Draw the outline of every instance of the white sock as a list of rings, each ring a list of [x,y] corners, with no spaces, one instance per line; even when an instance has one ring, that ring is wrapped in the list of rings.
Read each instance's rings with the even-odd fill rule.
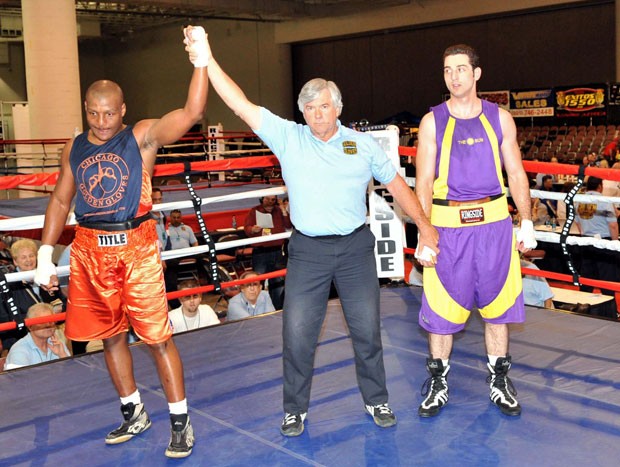
[[[442,359],[442,363],[444,368],[448,368],[447,367],[449,364],[449,359]]]
[[[494,368],[498,359],[499,358],[505,358],[505,356],[500,356],[488,355],[488,360],[491,366]]]
[[[187,400],[183,398],[183,400],[176,402],[168,403],[169,407],[170,414],[177,415],[187,414],[188,410]]]
[[[132,404],[137,405],[141,403],[141,398],[139,390],[136,389],[136,391],[128,396],[126,397],[120,397],[121,405],[125,405],[129,403],[134,403]]]

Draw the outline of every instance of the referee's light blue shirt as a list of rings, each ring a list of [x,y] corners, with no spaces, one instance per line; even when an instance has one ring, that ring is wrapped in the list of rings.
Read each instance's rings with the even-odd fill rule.
[[[339,120],[336,134],[326,142],[315,137],[308,126],[280,118],[265,108],[261,108],[261,127],[253,130],[269,147],[278,158],[282,169],[282,175],[288,190],[291,220],[297,230],[308,236],[337,235],[347,235],[365,222],[367,214],[366,197],[368,183],[373,177],[385,185],[393,180],[398,171],[372,136],[344,127]]]

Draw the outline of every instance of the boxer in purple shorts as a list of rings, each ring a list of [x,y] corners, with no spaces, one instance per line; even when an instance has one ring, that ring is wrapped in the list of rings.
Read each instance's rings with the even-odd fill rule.
[[[450,94],[449,100],[433,108],[421,121],[418,137],[416,192],[426,214],[438,231],[440,255],[435,258],[435,268],[424,268],[424,292],[419,323],[428,333],[430,355],[426,362],[430,376],[423,387],[423,401],[418,410],[420,417],[434,417],[448,401],[447,377],[454,334],[463,329],[473,309],[477,309],[485,323],[485,342],[487,350],[491,401],[506,415],[519,415],[521,411],[512,382],[507,374],[512,362],[508,350],[508,324],[524,322],[525,316],[518,250],[524,252],[536,247],[532,222],[528,179],[524,170],[516,137],[516,126],[509,112],[477,97],[476,84],[482,73],[476,51],[468,45],[450,46],[444,53],[444,79]],[[516,238],[509,214],[502,171],[506,173],[511,195],[520,214],[521,226]],[[424,258],[425,252],[415,252]]]

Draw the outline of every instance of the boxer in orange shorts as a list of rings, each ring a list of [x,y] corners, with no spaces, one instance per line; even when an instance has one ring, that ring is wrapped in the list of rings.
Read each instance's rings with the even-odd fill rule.
[[[201,122],[206,105],[208,85],[207,68],[210,57],[204,28],[190,26],[184,29],[184,45],[194,69],[184,107],[168,113],[159,119],[143,120],[131,127],[122,122],[126,111],[123,93],[118,84],[107,80],[97,81],[88,88],[84,104],[89,130],[77,136],[62,151],[60,175],[46,212],[35,280],[43,289],[54,290],[59,288],[55,268],[51,260],[53,248],[63,230],[71,203],[75,194],[75,213],[78,224],[70,261],[71,274],[66,327],[67,335],[76,340],[102,339],[108,371],[121,400],[122,424],[106,436],[106,444],[124,443],[149,428],[151,421],[141,400],[133,374],[133,364],[126,333],[130,324],[151,350],[169,406],[172,436],[164,455],[174,458],[190,456],[194,443],[194,434],[189,418],[183,378],[183,367],[168,324],[164,283],[155,223],[151,218],[151,179],[158,148],[176,141],[194,125]]]

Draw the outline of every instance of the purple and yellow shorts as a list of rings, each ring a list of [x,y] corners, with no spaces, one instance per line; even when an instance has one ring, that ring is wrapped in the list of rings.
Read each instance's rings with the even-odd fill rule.
[[[419,318],[419,325],[429,332],[437,334],[453,334],[463,329],[473,309],[477,308],[484,321],[496,324],[525,322],[525,311],[522,292],[522,280],[520,264],[512,222],[508,214],[505,197],[479,206],[433,206],[431,220],[439,232],[439,252],[436,268],[424,268],[423,278],[424,290]]]
[[[100,230],[78,226],[71,251],[70,266],[70,275],[65,333],[71,340],[84,341],[109,338],[128,330],[130,324],[138,337],[148,344],[160,343],[169,339],[172,334],[168,318],[168,312],[158,238],[155,226],[155,221],[151,219],[141,223],[134,229],[118,231]]]

